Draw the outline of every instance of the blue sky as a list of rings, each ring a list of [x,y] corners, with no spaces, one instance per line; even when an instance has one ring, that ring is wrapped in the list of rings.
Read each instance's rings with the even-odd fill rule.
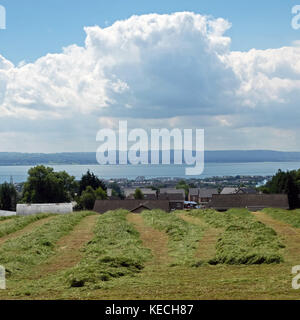
[[[241,50],[275,48],[290,45],[292,41],[300,37],[300,31],[293,30],[290,25],[292,16],[291,9],[298,2],[289,0],[254,0],[250,1],[240,0],[150,0],[113,0],[109,1],[96,0],[1,0],[0,4],[5,5],[7,12],[7,30],[0,33],[0,46],[2,55],[15,63],[22,61],[32,61],[50,52],[60,52],[62,47],[75,43],[84,44],[85,34],[82,27],[97,25],[104,27],[113,23],[117,20],[126,19],[135,14],[138,15],[150,13],[170,13],[180,11],[191,11],[202,14],[210,14],[216,17],[222,17],[229,20],[233,25],[232,29],[227,33],[232,37],[232,50]]]
[[[98,130],[107,127],[116,128],[119,120],[128,120],[128,128],[180,128],[205,129],[206,150],[251,149],[267,149],[293,151],[300,151],[299,105],[300,97],[300,32],[291,27],[292,7],[298,4],[296,0],[171,0],[113,0],[109,1],[91,0],[0,0],[0,4],[7,9],[7,29],[0,31],[0,151],[42,152],[93,151],[97,149],[96,135]]]

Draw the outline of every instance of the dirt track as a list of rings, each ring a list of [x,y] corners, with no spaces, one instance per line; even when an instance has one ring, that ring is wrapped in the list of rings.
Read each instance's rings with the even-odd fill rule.
[[[171,258],[168,254],[168,236],[163,232],[157,230],[146,225],[141,215],[137,214],[129,214],[127,217],[128,221],[134,225],[134,226],[140,234],[141,239],[145,247],[150,249],[154,258],[148,264],[163,265],[171,262]]]

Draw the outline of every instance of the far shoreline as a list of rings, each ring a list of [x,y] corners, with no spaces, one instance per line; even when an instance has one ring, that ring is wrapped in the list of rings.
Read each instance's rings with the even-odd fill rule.
[[[146,164],[148,165],[143,164],[133,165],[129,163],[124,165],[122,164],[116,164],[114,165],[110,164],[102,165],[104,164],[94,163],[43,163],[21,164],[1,164],[0,162],[0,167],[22,167],[26,166],[30,167],[43,165],[44,166],[87,166],[92,165],[90,166],[108,167],[121,166],[125,167],[132,166],[138,166],[142,167],[151,166],[156,167],[160,166],[165,167],[171,166],[178,167],[185,167],[188,165],[182,164],[183,165],[171,164]],[[280,160],[257,161],[253,161],[249,160],[247,161],[233,161],[235,162],[227,161],[205,161],[205,163],[214,164],[249,164],[262,163],[266,164],[271,163],[269,164],[280,163],[299,163],[300,165],[300,160],[286,160],[278,161]]]

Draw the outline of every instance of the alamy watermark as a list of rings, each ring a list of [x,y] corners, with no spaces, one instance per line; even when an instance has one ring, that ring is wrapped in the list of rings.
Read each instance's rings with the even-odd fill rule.
[[[2,29],[6,29],[6,10],[4,6],[0,5],[0,30]]]
[[[299,290],[300,288],[300,265],[296,266],[295,265],[292,269],[292,274],[297,275],[293,278],[292,283],[292,288],[296,290]]]
[[[294,30],[296,30],[300,29],[300,5],[296,5],[294,6],[293,6],[292,10],[292,14],[295,16],[292,18],[291,25]]]
[[[141,128],[134,129],[129,132],[127,121],[120,121],[118,130],[107,129],[103,129],[99,131],[96,138],[97,142],[102,142],[101,146],[97,149],[97,160],[99,164],[104,165],[110,164],[111,165],[125,165],[129,164],[136,165],[140,164],[145,165],[156,165],[160,164],[167,165],[171,164],[180,165],[184,164],[188,166],[184,173],[189,176],[202,175],[204,168],[204,129],[180,129],[176,128],[171,130],[165,129],[151,129],[150,139],[147,131]],[[171,147],[173,141],[173,149]]]
[[[6,285],[5,268],[2,266],[0,266],[0,290],[4,290],[6,289]]]

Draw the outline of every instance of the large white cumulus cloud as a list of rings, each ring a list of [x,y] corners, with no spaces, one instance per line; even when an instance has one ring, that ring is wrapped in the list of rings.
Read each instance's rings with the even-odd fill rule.
[[[252,49],[248,52],[232,52],[229,56],[229,63],[235,73],[241,82],[238,94],[241,98],[249,100],[245,102],[252,106],[268,104],[271,102],[280,103],[288,103],[292,102],[294,97],[291,93],[296,93],[300,86],[300,48],[296,47],[284,47],[279,49],[259,50]]]
[[[264,50],[253,49],[248,52],[234,52],[230,50],[231,39],[225,33],[232,25],[227,21],[189,12],[181,12],[168,15],[151,14],[140,16],[134,16],[127,20],[115,22],[111,27],[101,28],[97,26],[85,28],[86,34],[85,47],[71,45],[58,54],[49,54],[32,63],[15,66],[0,55],[0,121],[4,123],[6,118],[16,123],[17,119],[28,120],[32,125],[37,118],[41,121],[72,119],[77,126],[80,121],[89,122],[88,119],[102,117],[148,119],[176,119],[183,117],[204,126],[231,128],[268,127],[297,127],[298,103],[300,96],[300,47],[292,47]],[[291,113],[297,116],[289,118]]]
[[[169,15],[152,14],[132,17],[128,20],[115,22],[111,27],[102,29],[96,26],[84,28],[87,34],[85,47],[71,46],[64,49],[62,53],[46,55],[33,63],[15,67],[1,56],[0,61],[0,94],[1,116],[10,115],[33,118],[66,117],[78,112],[83,113],[94,112],[101,115],[136,117],[169,117],[198,114],[206,115],[229,114],[247,110],[243,107],[260,107],[274,103],[279,104],[295,103],[298,97],[297,92],[300,86],[300,48],[285,48],[262,51],[230,52],[230,38],[223,36],[231,24],[223,19],[216,19],[188,12]]]
[[[217,113],[216,104],[229,108],[233,93],[238,83],[232,70],[223,62],[221,57],[229,53],[230,39],[222,35],[231,25],[223,19],[213,19],[192,13],[185,12],[169,15],[154,15],[134,16],[127,20],[117,22],[110,27],[102,29],[96,26],[84,28],[87,34],[85,47],[71,46],[59,54],[50,54],[31,64],[15,67],[6,62],[0,64],[2,76],[1,114],[25,117],[56,117],[65,116],[74,112],[95,112],[117,116],[152,117],[156,112],[159,117],[165,117],[197,113]]]

